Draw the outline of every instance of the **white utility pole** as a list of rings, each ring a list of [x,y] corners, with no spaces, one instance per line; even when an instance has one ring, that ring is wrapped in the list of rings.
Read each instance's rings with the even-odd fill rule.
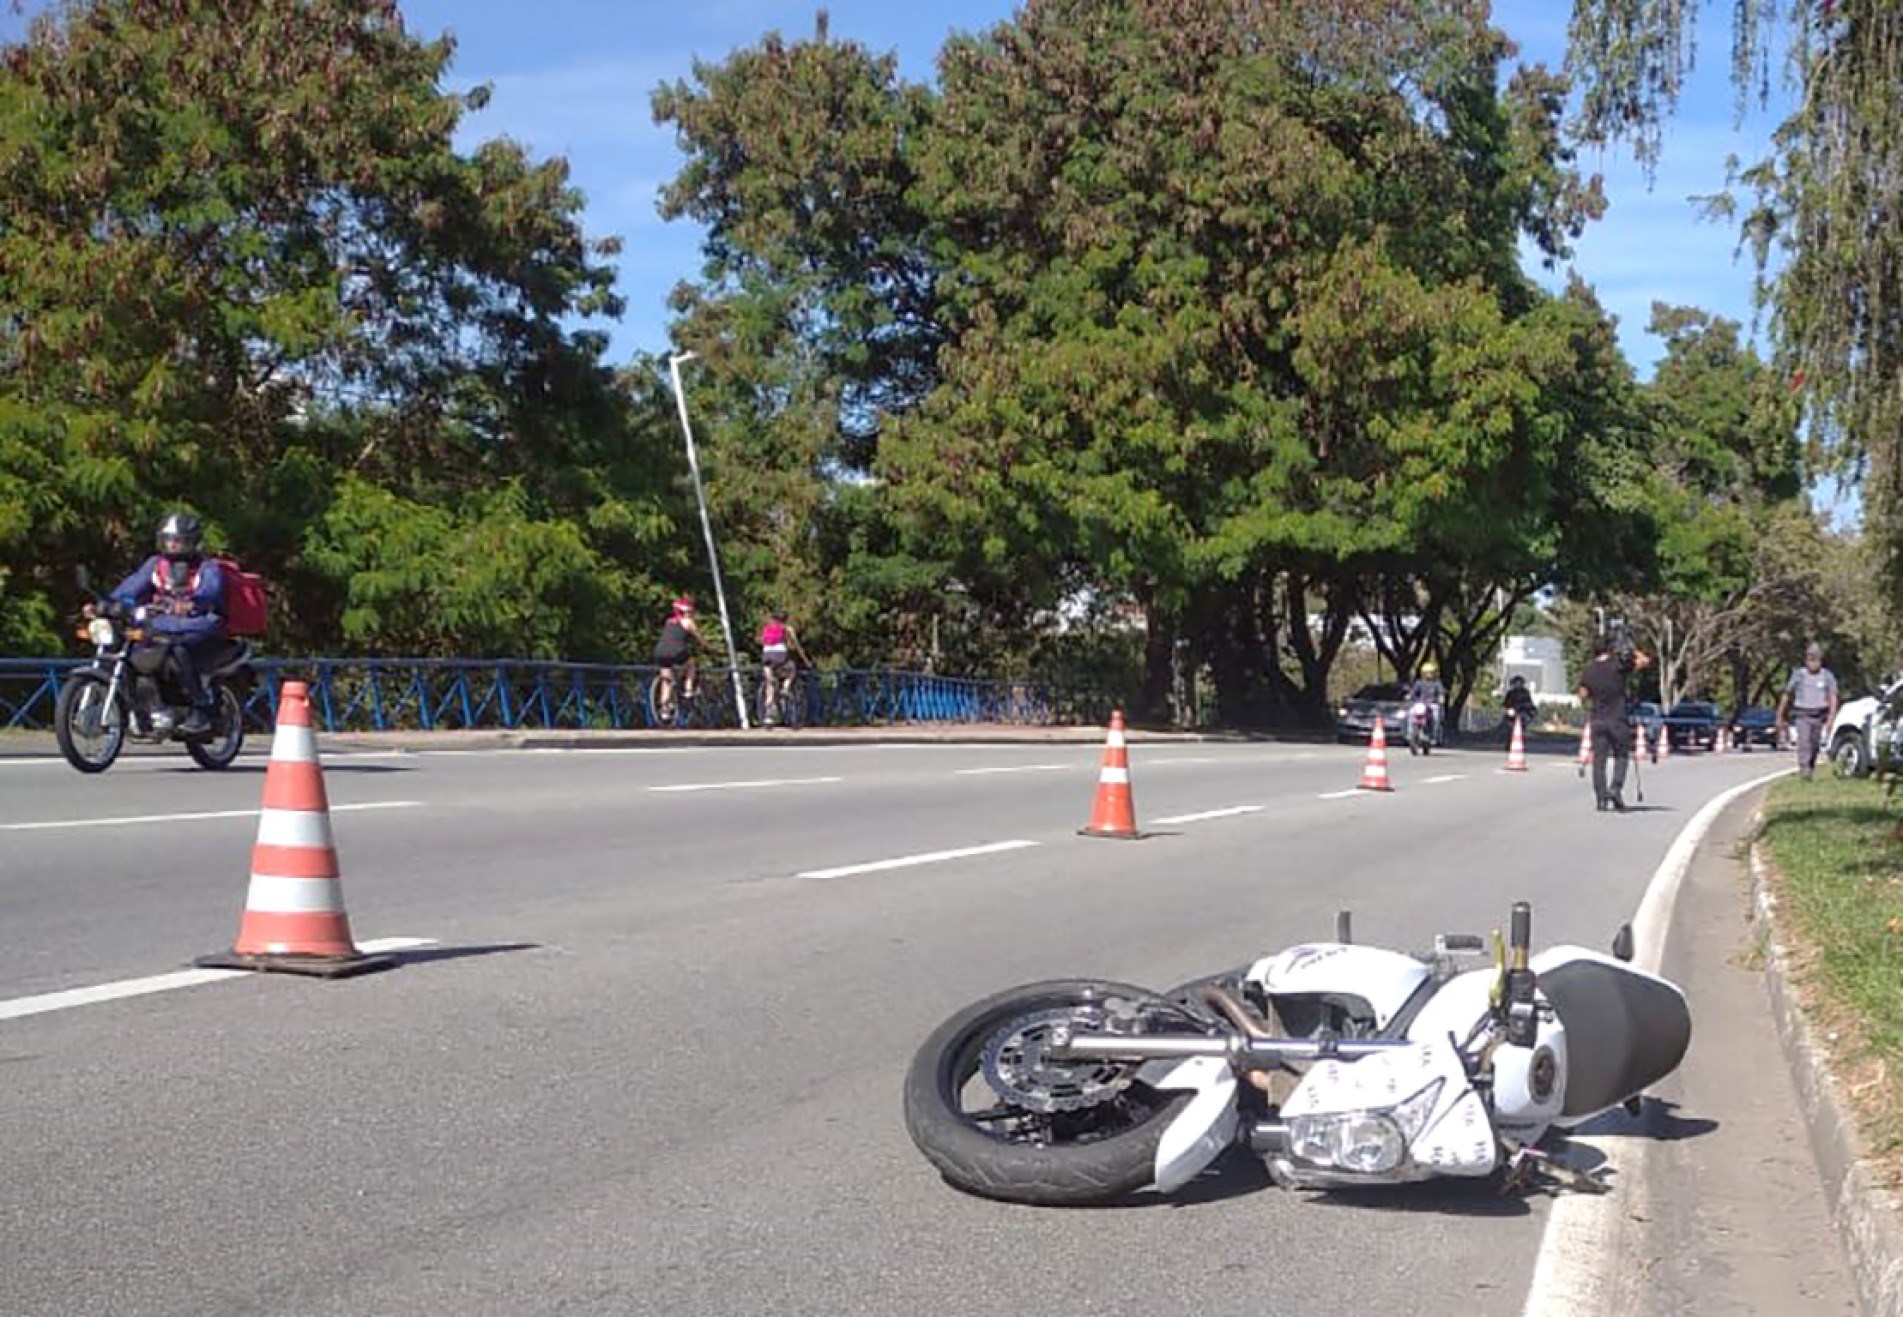
[[[670,355],[669,365],[673,388],[676,396],[681,425],[715,590],[717,604],[727,648],[733,692],[742,729],[749,729],[751,724],[741,680],[737,651],[728,611],[711,522],[705,497],[679,369],[681,363],[696,358],[696,353],[689,351]]]

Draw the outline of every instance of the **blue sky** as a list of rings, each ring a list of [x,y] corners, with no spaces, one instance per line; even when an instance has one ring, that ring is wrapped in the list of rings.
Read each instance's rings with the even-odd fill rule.
[[[494,84],[490,105],[465,121],[466,141],[507,134],[540,155],[565,155],[587,200],[586,224],[593,235],[619,234],[626,244],[618,263],[627,314],[609,329],[615,355],[668,348],[665,297],[675,282],[698,272],[698,231],[688,222],[662,223],[655,211],[655,195],[682,164],[671,133],[653,124],[648,97],[657,84],[689,76],[695,58],[713,63],[775,29],[792,38],[810,33],[820,5],[811,0],[532,0],[403,0],[405,19],[420,36],[452,32],[459,43],[450,85]],[[1689,197],[1722,189],[1727,154],[1754,160],[1763,150],[1775,117],[1756,113],[1735,131],[1727,61],[1731,0],[1705,0],[1699,30],[1703,52],[1680,113],[1669,129],[1656,179],[1649,182],[1624,149],[1587,158],[1584,167],[1604,174],[1610,203],[1607,215],[1578,243],[1573,263],[1620,319],[1622,345],[1642,374],[1649,374],[1659,348],[1643,330],[1653,299],[1695,304],[1752,324],[1750,258],[1735,258],[1736,236],[1731,227],[1700,221]],[[1010,16],[1011,0],[834,0],[826,5],[833,35],[897,54],[905,77],[931,79],[935,54],[949,32],[981,30]],[[1495,0],[1495,21],[1522,46],[1522,58],[1560,64],[1570,6],[1563,0]],[[17,37],[23,21],[0,6],[0,37]],[[1564,270],[1537,274],[1555,287],[1564,282]]]

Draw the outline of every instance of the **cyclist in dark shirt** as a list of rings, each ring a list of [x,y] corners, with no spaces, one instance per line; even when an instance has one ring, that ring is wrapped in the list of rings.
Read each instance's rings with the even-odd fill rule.
[[[1631,672],[1650,666],[1651,658],[1628,643],[1617,643],[1609,637],[1602,641],[1593,659],[1585,666],[1576,693],[1588,704],[1593,757],[1592,769],[1596,808],[1624,813],[1627,808],[1622,795],[1630,758],[1632,738],[1626,695],[1626,679]],[[1607,780],[1606,763],[1609,756],[1613,761],[1610,785]]]

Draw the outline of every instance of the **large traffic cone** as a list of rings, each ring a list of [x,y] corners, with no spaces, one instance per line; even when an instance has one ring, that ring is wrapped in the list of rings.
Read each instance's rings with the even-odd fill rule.
[[[338,861],[330,829],[327,795],[310,720],[307,686],[301,681],[286,681],[282,687],[246,903],[237,940],[231,952],[197,958],[199,966],[289,972],[326,977],[341,977],[391,966],[394,957],[364,954],[354,945],[344,905]]]
[[[1120,709],[1113,711],[1100,770],[1100,776],[1089,824],[1079,835],[1132,840],[1142,838],[1135,821],[1123,717]]]
[[[1577,763],[1577,775],[1583,778],[1591,764],[1593,759],[1592,728],[1589,719],[1583,729]]]
[[[1524,772],[1528,770],[1521,718],[1516,713],[1513,717],[1510,744],[1506,772]]]
[[[1656,762],[1663,762],[1670,758],[1672,751],[1669,727],[1662,724],[1659,731],[1659,748]]]
[[[1357,789],[1385,792],[1393,791],[1388,775],[1384,725],[1385,720],[1380,711],[1376,709],[1369,745],[1368,754],[1360,780],[1357,785]]]

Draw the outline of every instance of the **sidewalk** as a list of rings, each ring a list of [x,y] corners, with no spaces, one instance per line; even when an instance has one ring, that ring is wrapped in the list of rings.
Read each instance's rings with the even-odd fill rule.
[[[327,751],[358,752],[544,750],[734,746],[841,746],[878,744],[957,745],[1103,744],[1107,730],[1096,726],[1026,726],[995,724],[918,723],[859,727],[814,727],[797,729],[641,730],[580,731],[556,729],[319,733],[320,748]],[[1328,734],[1249,734],[1131,729],[1126,733],[1131,744],[1204,743],[1332,743]],[[0,732],[0,758],[57,756],[59,752],[51,732]],[[253,731],[247,739],[247,752],[268,751],[270,732]],[[126,753],[183,753],[178,747],[128,747]]]
[[[1743,850],[1754,829],[1759,792],[1725,810],[1699,848],[1678,895],[1662,970],[1685,990],[1693,1007],[1694,1035],[1685,1063],[1654,1092],[1640,1131],[1653,1139],[1638,1200],[1643,1255],[1628,1260],[1640,1273],[1638,1312],[1649,1317],[1854,1317],[1864,1310],[1820,1169],[1805,1131],[1807,1112],[1786,1057],[1750,918]]]

